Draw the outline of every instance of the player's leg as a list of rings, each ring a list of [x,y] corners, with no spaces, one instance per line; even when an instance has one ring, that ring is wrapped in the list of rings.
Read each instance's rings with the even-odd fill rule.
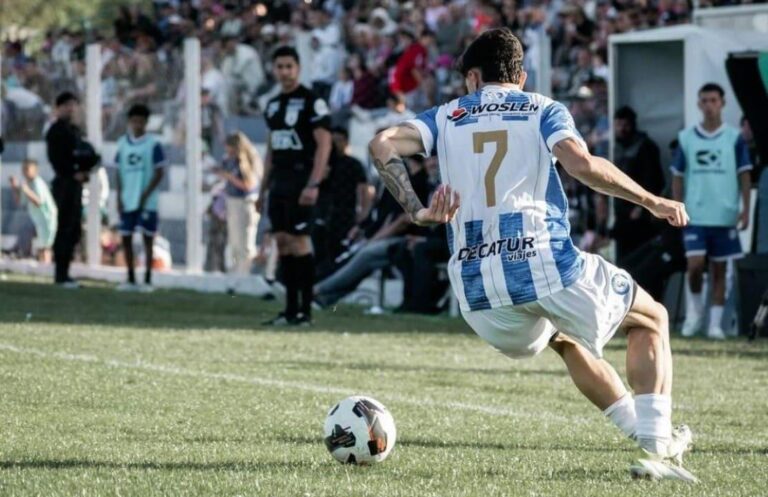
[[[737,230],[733,228],[716,228],[708,228],[708,251],[710,258],[711,303],[707,336],[712,339],[721,340],[727,338],[722,328],[722,318],[726,296],[727,260],[743,256]]]
[[[153,251],[154,241],[154,234],[145,233],[143,237],[145,256],[145,277],[144,282],[146,286],[151,286],[152,282]]]
[[[278,263],[282,282],[285,288],[285,309],[274,318],[263,323],[267,325],[286,325],[294,322],[298,313],[298,299],[299,291],[296,281],[296,275],[293,250],[293,242],[291,234],[291,212],[298,200],[290,196],[283,196],[270,194],[268,206],[268,215],[271,225],[278,259]]]
[[[704,312],[703,277],[707,247],[705,236],[705,228],[694,226],[685,227],[683,232],[687,261],[687,266],[685,290],[686,300],[686,316],[681,335],[688,337],[695,335],[701,329]]]
[[[128,289],[128,286],[135,285],[135,267],[132,240],[133,233],[136,227],[137,216],[137,212],[125,212],[121,214],[120,228],[120,232],[125,261],[127,270],[127,287],[122,288],[118,287],[120,289]]]
[[[633,396],[629,393],[620,377],[613,367],[606,360],[596,358],[593,354],[563,334],[559,334],[548,344],[563,360],[575,385],[583,395],[602,411],[604,415],[628,437],[633,438],[637,422]]]
[[[294,260],[296,275],[296,282],[299,292],[300,298],[299,313],[299,324],[307,324],[311,323],[311,311],[315,270],[313,247],[311,238],[308,234],[293,236],[293,246]]]
[[[153,252],[154,242],[154,237],[157,231],[158,219],[157,212],[151,211],[143,211],[141,217],[140,224],[143,236],[145,259],[145,274],[144,283],[147,289],[151,289],[152,279]]]
[[[637,287],[634,303],[621,326],[627,334],[628,341],[627,352],[627,374],[629,383],[635,394],[635,407],[637,414],[636,436],[641,447],[653,454],[665,454],[672,437],[671,412],[671,397],[673,373],[671,351],[669,340],[668,317],[666,310],[662,305],[656,302],[641,288]]]
[[[293,251],[293,237],[289,234],[285,232],[275,232],[274,237],[279,258],[279,263],[283,284],[285,287],[286,297],[285,307],[282,315],[283,320],[293,321],[298,313],[299,303],[299,290],[297,285]],[[281,321],[273,324],[288,324]],[[279,316],[275,319],[280,320],[281,316]]]
[[[719,340],[725,339],[725,335],[722,329],[721,325],[725,300],[726,274],[726,262],[711,260],[709,268],[709,272],[711,284],[711,305],[709,311],[709,321],[707,333],[708,338]]]

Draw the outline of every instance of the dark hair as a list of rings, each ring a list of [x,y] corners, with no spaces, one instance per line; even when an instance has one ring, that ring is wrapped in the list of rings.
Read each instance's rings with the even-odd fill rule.
[[[698,93],[699,95],[702,93],[717,92],[721,98],[724,98],[724,89],[719,85],[715,83],[710,82],[703,85],[700,89]]]
[[[344,136],[344,137],[348,139],[349,137],[348,129],[342,126],[335,126],[331,128],[331,133],[334,134],[340,134]]]
[[[273,63],[278,57],[292,57],[298,65],[300,62],[299,55],[295,48],[288,46],[280,46],[273,52],[272,59]]]
[[[57,96],[55,102],[55,106],[58,107],[66,104],[72,101],[79,102],[78,97],[72,92],[68,91],[64,91]]]
[[[635,112],[631,107],[627,106],[623,106],[617,110],[614,114],[614,119],[620,119],[629,121],[633,126],[636,126],[637,116]]]
[[[146,105],[142,104],[135,104],[131,106],[128,112],[128,117],[134,117],[134,116],[146,118],[150,117],[150,109]]]
[[[499,28],[486,31],[477,37],[466,49],[460,59],[458,69],[465,76],[470,69],[477,68],[481,70],[483,82],[519,83],[523,70],[523,47],[518,38],[507,28]]]

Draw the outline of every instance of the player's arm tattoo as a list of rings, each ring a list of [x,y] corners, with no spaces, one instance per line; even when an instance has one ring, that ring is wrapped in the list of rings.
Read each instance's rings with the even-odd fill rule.
[[[413,219],[418,211],[423,208],[423,204],[416,194],[411,183],[406,165],[401,156],[395,155],[384,162],[379,158],[374,158],[374,164],[386,186],[390,192],[402,207],[407,214]]]

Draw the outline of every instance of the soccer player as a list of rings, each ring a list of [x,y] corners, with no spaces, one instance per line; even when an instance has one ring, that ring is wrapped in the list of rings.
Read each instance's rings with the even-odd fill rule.
[[[687,426],[673,432],[671,421],[672,364],[666,311],[624,272],[597,255],[579,252],[571,242],[566,198],[553,159],[559,160],[567,172],[596,191],[633,202],[675,226],[684,226],[688,218],[683,204],[650,194],[606,160],[590,155],[565,106],[541,95],[522,91],[525,81],[522,44],[508,29],[494,29],[481,34],[464,52],[460,66],[469,94],[432,109],[401,125],[381,132],[372,141],[369,148],[384,183],[417,225],[446,223],[450,250],[449,275],[464,318],[475,332],[506,355],[515,358],[534,356],[549,345],[562,356],[577,387],[641,448],[630,469],[634,477],[696,481],[680,464],[691,439]],[[415,195],[403,161],[404,156],[437,154],[443,183],[425,208]],[[635,397],[628,393],[615,370],[602,357],[603,346],[619,329],[628,336],[627,375]]]
[[[158,222],[157,208],[158,202],[158,187],[162,179],[166,162],[162,147],[157,136],[146,132],[150,111],[148,107],[142,104],[136,104],[129,109],[128,116],[129,131],[119,139],[115,159],[118,169],[117,181],[118,209],[120,216],[120,230],[127,268],[127,282],[117,287],[120,291],[152,291],[151,281],[152,277],[153,245]],[[135,276],[132,238],[135,231],[140,231],[143,235],[145,254],[145,276],[143,285],[137,285]]]
[[[264,177],[257,203],[260,212],[265,195],[269,192],[268,215],[277,244],[281,270],[286,291],[286,307],[278,316],[263,324],[270,325],[311,325],[312,290],[315,271],[310,231],[314,223],[313,214],[321,182],[325,175],[331,150],[330,115],[327,103],[299,83],[299,56],[294,48],[285,46],[277,49],[273,55],[273,68],[275,77],[281,85],[281,93],[268,102],[265,113],[270,132],[264,170]]]
[[[721,115],[725,102],[723,89],[717,84],[707,83],[698,92],[698,104],[703,116],[703,121],[680,132],[678,136],[679,145],[672,168],[673,178],[672,186],[674,199],[684,202],[692,221],[684,230],[684,243],[687,257],[686,316],[681,335],[688,337],[695,335],[702,326],[704,310],[704,297],[702,293],[702,278],[707,256],[709,260],[709,277],[712,298],[707,335],[710,339],[723,340],[725,335],[721,327],[726,285],[726,261],[743,256],[737,229],[747,229],[749,222],[751,160],[748,148],[738,129],[723,123]]]

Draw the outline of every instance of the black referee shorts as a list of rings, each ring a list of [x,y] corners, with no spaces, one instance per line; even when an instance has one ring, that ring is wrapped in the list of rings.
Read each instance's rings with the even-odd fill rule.
[[[289,195],[270,192],[268,209],[268,213],[273,233],[286,233],[298,236],[310,236],[315,220],[315,206],[307,206],[299,205],[299,195]]]

